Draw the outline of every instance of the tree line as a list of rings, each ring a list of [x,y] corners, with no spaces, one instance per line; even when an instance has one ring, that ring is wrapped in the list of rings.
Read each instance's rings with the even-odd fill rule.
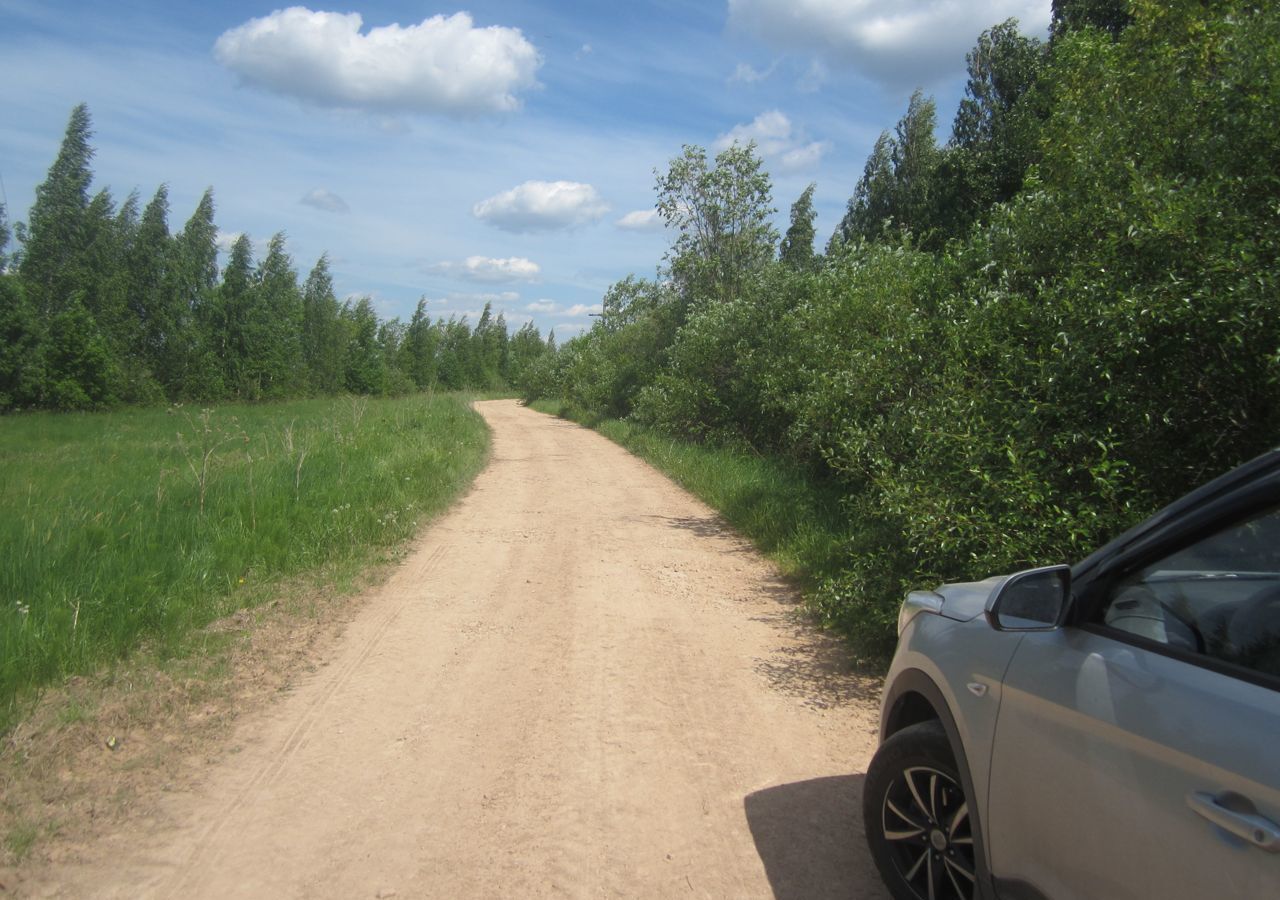
[[[207,190],[181,230],[170,233],[168,188],[162,185],[144,207],[135,191],[118,205],[107,188],[91,194],[91,120],[85,105],[73,109],[60,149],[25,221],[10,230],[0,205],[0,412],[36,408],[66,410],[181,401],[262,400],[332,393],[392,394],[431,389],[498,389],[520,378],[524,369],[554,346],[554,335],[545,342],[531,322],[510,335],[504,317],[487,306],[473,327],[465,317],[431,320],[422,299],[410,321],[380,320],[369,297],[338,301],[326,256],[322,255],[300,284],[282,232],[271,238],[259,260],[247,235],[237,237],[221,270],[212,190]]]
[[[785,457],[839,490],[851,526],[846,565],[817,591],[817,608],[876,650],[891,645],[896,607],[904,588],[1077,558],[1188,488],[1275,444],[1280,433],[1280,55],[1280,7],[1244,0],[1057,0],[1047,41],[1022,36],[1013,20],[985,30],[968,56],[968,84],[946,143],[938,143],[934,102],[917,91],[897,125],[879,136],[835,233],[817,250],[812,185],[794,202],[785,235],[772,229],[772,185],[753,146],[733,146],[713,158],[690,146],[656,177],[657,209],[676,236],[657,278],[615,283],[594,328],[540,359],[522,377],[526,397],[557,396],[594,415],[621,417],[683,437]]]

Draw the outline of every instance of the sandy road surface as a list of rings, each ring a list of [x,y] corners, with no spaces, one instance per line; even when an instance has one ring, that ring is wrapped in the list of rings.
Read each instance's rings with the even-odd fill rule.
[[[838,647],[803,624],[777,574],[700,503],[597,434],[502,401],[478,405],[494,431],[493,459],[463,502],[421,536],[412,553],[351,624],[331,658],[282,700],[241,720],[232,745],[242,747],[205,774],[197,789],[168,796],[154,820],[109,838],[98,861],[66,866],[37,892],[54,896],[211,898],[548,897],[882,898],[856,813],[863,771],[873,744],[876,686],[844,671]]]

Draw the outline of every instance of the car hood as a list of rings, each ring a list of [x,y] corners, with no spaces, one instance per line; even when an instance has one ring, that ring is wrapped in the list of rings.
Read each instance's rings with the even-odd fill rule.
[[[945,584],[935,589],[935,593],[943,598],[943,604],[939,614],[957,621],[968,621],[982,614],[992,593],[1009,576],[1002,575],[975,582]]]

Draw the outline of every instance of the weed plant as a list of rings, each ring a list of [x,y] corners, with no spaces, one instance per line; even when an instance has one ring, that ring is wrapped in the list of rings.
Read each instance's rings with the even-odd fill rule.
[[[366,560],[410,537],[420,520],[445,508],[479,471],[487,451],[486,427],[462,397],[418,395],[399,399],[344,398],[210,409],[176,408],[96,414],[28,414],[0,419],[0,734],[11,726],[24,696],[67,675],[91,670],[147,642],[162,654],[177,649],[190,631],[269,596],[272,585],[285,577]]]

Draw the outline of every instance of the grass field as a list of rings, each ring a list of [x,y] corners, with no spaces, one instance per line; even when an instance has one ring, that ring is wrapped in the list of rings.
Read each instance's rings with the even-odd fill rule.
[[[487,429],[461,396],[417,396],[395,399],[342,398],[263,405],[126,411],[100,414],[31,414],[0,418],[0,734],[11,726],[24,696],[69,674],[90,671],[145,644],[161,653],[178,650],[192,629],[267,598],[280,580],[300,573],[365,562],[410,536],[421,519],[445,508],[479,471],[487,452]]]

